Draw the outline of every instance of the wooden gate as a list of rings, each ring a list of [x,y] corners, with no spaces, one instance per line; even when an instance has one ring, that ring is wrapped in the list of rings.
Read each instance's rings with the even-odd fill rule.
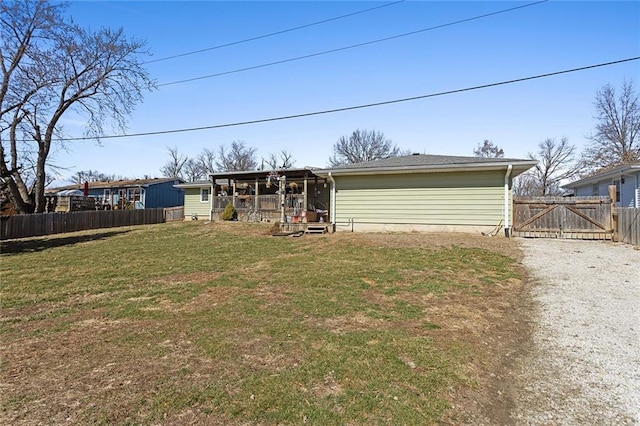
[[[513,221],[513,235],[524,237],[551,238],[586,239],[600,239],[609,240],[613,239],[612,200],[608,197],[535,197],[531,198],[514,198]]]

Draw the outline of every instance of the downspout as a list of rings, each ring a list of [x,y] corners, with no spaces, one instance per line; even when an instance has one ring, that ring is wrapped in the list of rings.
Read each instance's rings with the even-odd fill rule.
[[[330,206],[331,213],[331,217],[330,221],[334,228],[335,228],[336,222],[336,187],[336,183],[332,176],[331,172],[328,172],[328,179],[329,179],[331,183]]]
[[[211,174],[209,175],[210,181],[210,186],[211,190],[210,197],[210,202],[209,221],[213,223],[213,202],[214,204],[213,198],[215,195],[215,191],[216,185],[214,176]]]
[[[512,164],[509,164],[506,171],[504,178],[504,222],[505,236],[509,239],[511,231],[510,228],[510,215],[509,200],[510,202],[509,195],[509,182],[512,171]]]
[[[209,218],[209,222],[213,222],[213,203],[214,191],[214,187],[213,182],[210,186],[210,192],[209,196],[210,204]]]

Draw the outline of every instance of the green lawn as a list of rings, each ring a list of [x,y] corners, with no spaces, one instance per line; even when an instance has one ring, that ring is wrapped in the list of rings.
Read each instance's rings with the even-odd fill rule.
[[[472,334],[480,327],[497,326],[500,316],[486,317],[487,307],[520,286],[523,273],[507,251],[483,247],[481,236],[458,236],[447,242],[445,235],[378,235],[338,234],[297,238],[269,236],[269,226],[258,224],[189,222],[94,231],[2,243],[0,269],[2,284],[0,346],[2,353],[0,423],[10,424],[186,424],[431,424],[453,416],[447,410],[457,389],[478,387],[478,365],[487,362]]]

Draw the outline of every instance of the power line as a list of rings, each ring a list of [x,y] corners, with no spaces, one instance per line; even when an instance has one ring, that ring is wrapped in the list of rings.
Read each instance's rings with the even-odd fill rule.
[[[639,60],[640,56],[564,70],[498,82],[458,89],[410,97],[353,106],[318,111],[284,116],[230,123],[198,127],[148,132],[144,132],[131,134],[102,136],[98,139],[109,139],[158,135],[198,131],[263,123],[342,112],[406,102],[483,89],[538,79],[581,71]],[[59,139],[62,141],[74,141],[96,139],[95,137],[79,137],[77,138],[67,138]]]
[[[305,55],[272,62],[218,73],[165,83],[158,84],[157,87],[160,87],[179,84],[206,79],[247,71],[276,65],[310,58],[329,54],[383,42],[413,35],[459,24],[489,17],[548,2],[550,0],[541,0],[535,2],[476,16],[447,23],[410,32],[361,43]]]
[[[236,45],[258,40],[310,27],[330,22],[365,13],[405,2],[407,0],[400,0],[378,6],[327,19],[311,23],[274,32],[241,40],[236,41],[197,50],[174,55],[148,61],[147,61],[142,64],[147,64],[174,59],[187,56]]]

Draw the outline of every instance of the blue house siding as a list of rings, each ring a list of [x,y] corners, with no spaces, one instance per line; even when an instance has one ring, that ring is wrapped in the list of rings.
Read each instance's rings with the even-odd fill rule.
[[[636,205],[636,193],[640,188],[638,185],[638,180],[640,177],[637,173],[635,177],[631,176],[624,179],[625,182],[621,186],[621,192],[620,207],[640,207],[639,205]]]
[[[109,203],[112,207],[118,205],[121,200],[121,193],[129,200],[135,202],[135,208],[163,208],[180,206],[184,205],[184,190],[173,186],[184,182],[180,179],[157,178],[155,179],[140,179],[97,182],[89,182],[89,195],[94,197],[102,202]],[[74,189],[83,190],[83,185],[73,185],[65,187],[48,190],[54,192],[64,189]]]
[[[640,208],[640,163],[624,166],[575,182],[566,186],[567,188],[571,188],[576,196],[590,196],[594,195],[605,196],[609,196],[609,186],[618,184],[619,190],[616,206],[619,207],[633,207]],[[597,188],[597,194],[595,193],[594,188]]]
[[[169,181],[153,185],[146,188],[145,204],[145,208],[158,208],[163,207],[163,208],[180,206],[184,205],[184,192],[181,188],[176,188],[172,185],[182,183],[176,180],[177,181]]]
[[[576,189],[573,195],[582,197],[585,196],[593,196],[592,187],[585,187],[587,186],[584,187],[576,188]]]

